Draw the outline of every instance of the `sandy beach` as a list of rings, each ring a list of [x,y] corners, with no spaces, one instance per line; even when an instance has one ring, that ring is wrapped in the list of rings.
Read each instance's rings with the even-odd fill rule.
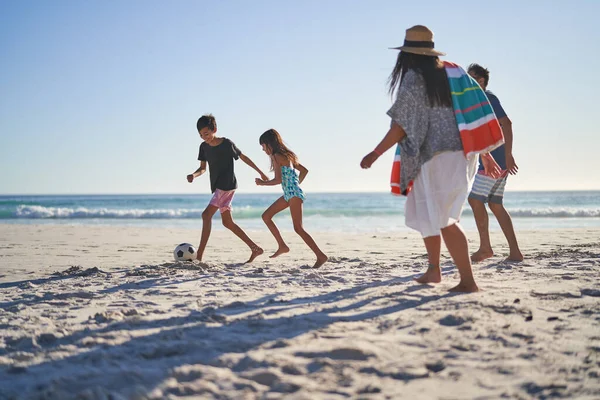
[[[412,281],[426,266],[425,250],[418,234],[313,234],[331,260],[317,271],[309,268],[314,262],[313,255],[293,232],[284,233],[292,252],[272,260],[266,256],[275,250],[275,240],[265,231],[249,233],[266,251],[253,263],[244,265],[250,251],[228,231],[214,231],[202,263],[173,263],[172,250],[180,242],[198,243],[199,230],[90,226],[2,224],[0,230],[0,399],[284,399],[459,399],[536,398],[600,399],[600,229],[539,230],[517,232],[526,261],[519,263],[503,262],[508,249],[500,231],[491,234],[498,255],[473,267],[481,292],[474,294],[451,294],[446,291],[458,282],[458,273],[444,251],[442,284],[419,286]],[[476,232],[468,232],[473,252]]]

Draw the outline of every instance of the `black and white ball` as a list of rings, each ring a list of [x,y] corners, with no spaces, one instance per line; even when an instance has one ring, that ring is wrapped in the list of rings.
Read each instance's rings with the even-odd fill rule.
[[[187,243],[180,243],[175,249],[173,253],[175,261],[188,261],[196,259],[196,250],[191,244]]]

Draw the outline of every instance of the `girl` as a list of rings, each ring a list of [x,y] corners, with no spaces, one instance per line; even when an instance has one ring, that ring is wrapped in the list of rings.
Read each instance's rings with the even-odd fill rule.
[[[313,268],[318,268],[324,264],[328,258],[319,248],[312,238],[304,229],[302,223],[303,202],[305,198],[304,194],[299,185],[307,175],[308,170],[298,162],[298,157],[284,143],[279,133],[275,129],[270,129],[262,134],[259,139],[262,149],[271,158],[271,170],[275,172],[275,177],[271,180],[256,179],[256,184],[268,186],[281,184],[284,195],[275,201],[262,215],[263,220],[278,243],[278,250],[269,258],[274,258],[282,254],[289,252],[289,248],[285,243],[277,227],[272,219],[275,215],[289,206],[295,232],[299,235],[315,254],[317,258]],[[295,170],[300,172],[299,177]]]

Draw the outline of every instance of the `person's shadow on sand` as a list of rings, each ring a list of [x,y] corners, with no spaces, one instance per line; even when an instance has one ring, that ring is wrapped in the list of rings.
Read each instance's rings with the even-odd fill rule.
[[[77,347],[77,354],[54,360],[50,360],[25,368],[6,368],[4,374],[11,382],[0,390],[0,397],[26,393],[33,396],[55,390],[57,381],[61,389],[73,393],[100,385],[124,396],[143,391],[149,393],[169,376],[175,367],[197,364],[219,366],[219,356],[229,353],[244,353],[260,347],[285,346],[285,341],[310,332],[315,333],[335,323],[364,321],[418,307],[456,294],[430,294],[422,293],[428,286],[410,286],[393,293],[379,294],[376,288],[407,284],[414,279],[414,275],[371,283],[309,297],[291,298],[290,293],[269,294],[248,302],[235,302],[214,308],[210,306],[191,311],[186,315],[161,319],[145,318],[139,315],[109,324],[99,329],[89,328],[49,340],[18,343],[19,350],[45,353],[59,350],[62,346]],[[101,292],[109,294],[131,287],[119,285]],[[303,357],[319,357],[324,355],[305,353]],[[86,376],[85,380],[73,371],[78,370]],[[5,347],[0,355],[11,356]],[[153,281],[147,280],[143,287],[150,287]],[[360,293],[364,298],[353,301]],[[242,364],[233,368],[245,369]],[[157,279],[157,285],[164,283]],[[178,283],[170,281],[170,286]],[[144,330],[152,330],[149,335]]]

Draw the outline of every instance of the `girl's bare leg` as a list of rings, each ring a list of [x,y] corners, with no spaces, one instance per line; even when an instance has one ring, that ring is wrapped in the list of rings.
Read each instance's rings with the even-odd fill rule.
[[[444,228],[441,231],[445,243],[459,271],[460,277],[459,285],[449,290],[455,292],[476,292],[479,290],[474,280],[471,265],[471,261],[469,255],[467,239],[459,224],[457,223]]]
[[[198,251],[197,252],[197,260],[202,261],[203,254],[205,250],[211,232],[212,226],[212,218],[218,209],[218,207],[212,205],[208,205],[202,214],[203,225],[202,229],[201,238]]]
[[[303,207],[303,202],[299,197],[294,197],[289,200],[289,205],[293,223],[295,232],[299,235],[315,254],[317,258],[316,262],[313,266],[313,268],[318,268],[326,262],[328,258],[320,249],[310,235],[304,230],[302,221]]]
[[[278,213],[285,209],[289,206],[288,202],[282,196],[275,201],[262,215],[262,218],[266,225],[277,241],[278,247],[277,251],[272,255],[271,254],[270,258],[274,258],[282,254],[289,252],[289,247],[285,243],[277,227],[273,221],[273,217]]]
[[[425,284],[428,283],[437,283],[441,282],[440,254],[441,252],[441,238],[440,234],[435,236],[424,237],[425,246],[427,250],[428,256],[428,268],[426,272],[420,277],[415,280],[419,283]]]
[[[230,230],[250,247],[251,251],[250,258],[246,262],[247,264],[251,262],[258,256],[264,253],[263,249],[261,248],[247,236],[247,235],[233,220],[231,215],[231,211],[226,211],[221,213],[222,222],[225,227]]]

